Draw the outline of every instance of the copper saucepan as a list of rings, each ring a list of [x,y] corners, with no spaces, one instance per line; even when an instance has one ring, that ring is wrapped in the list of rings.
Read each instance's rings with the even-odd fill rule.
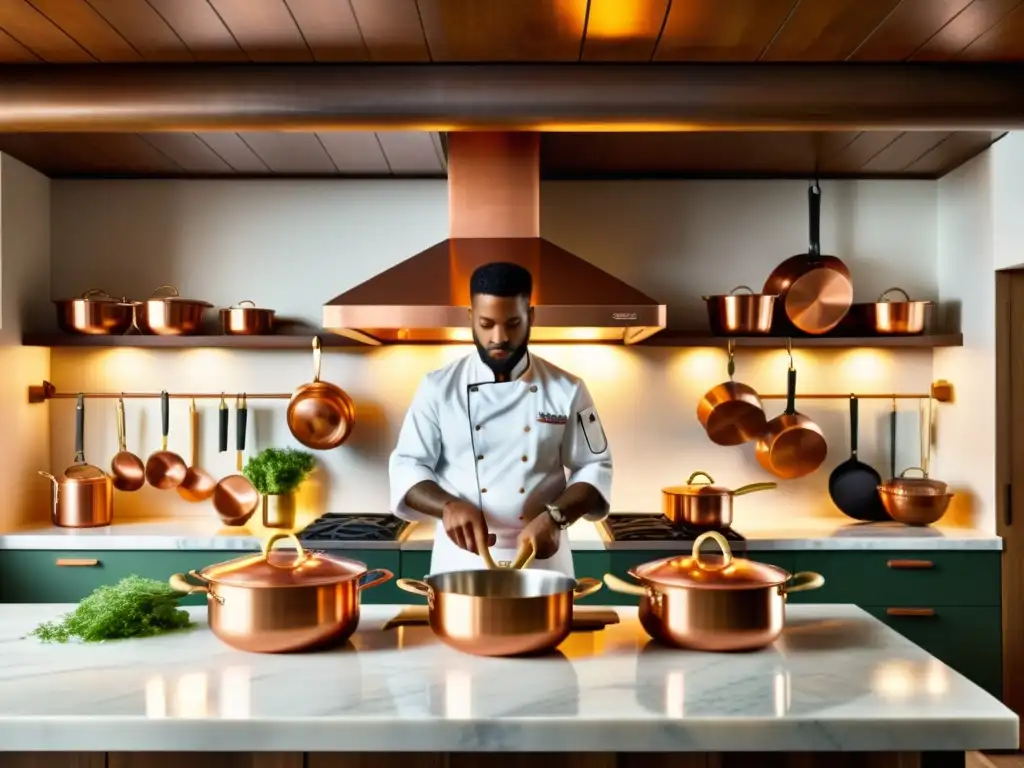
[[[827,444],[821,429],[813,420],[795,410],[796,374],[790,350],[790,361],[787,380],[787,398],[785,411],[768,422],[764,434],[758,439],[755,456],[759,464],[768,472],[783,479],[794,479],[806,476],[817,470],[827,457]]]
[[[387,569],[368,569],[364,563],[331,555],[306,551],[292,533],[275,533],[264,542],[260,553],[241,557],[187,574],[201,584],[190,583],[184,574],[173,574],[169,581],[172,588],[185,594],[206,593],[208,602],[208,622],[213,633],[226,644],[243,651],[273,653],[330,648],[342,644],[352,635],[360,621],[360,591],[389,581],[394,575]],[[295,552],[272,551],[273,545],[284,538],[295,544]]]
[[[646,632],[654,639],[664,644],[681,648],[717,652],[759,649],[772,643],[780,635],[785,623],[785,603],[789,593],[820,588],[825,579],[818,573],[803,572],[793,575],[775,566],[733,556],[727,540],[719,532],[709,531],[696,538],[690,557],[673,556],[641,565],[627,572],[643,586],[628,583],[610,574],[604,575],[605,584],[614,591],[639,597],[639,619]],[[714,540],[722,550],[722,555],[703,555],[699,548],[708,540]]]
[[[713,443],[724,446],[736,446],[759,438],[764,432],[767,421],[760,398],[755,390],[748,385],[734,381],[735,366],[733,342],[730,338],[727,346],[728,362],[727,368],[729,380],[718,385],[707,392],[698,403],[697,418]]]
[[[163,285],[154,290],[149,299],[139,304],[136,311],[137,320],[141,330],[148,334],[179,336],[177,335],[194,335],[202,330],[204,311],[214,305],[204,301],[187,299],[180,297],[178,289],[170,285]],[[158,296],[164,290],[170,290],[169,296]]]
[[[488,566],[484,569],[431,574],[421,580],[399,579],[396,583],[401,590],[427,597],[429,624],[434,634],[444,643],[460,651],[479,656],[516,656],[541,653],[555,649],[571,632],[574,601],[598,591],[602,585],[598,580],[586,578],[575,580],[557,571],[523,568],[533,559],[534,549],[527,542],[509,568],[496,567],[483,540],[477,546]]]
[[[114,488],[122,491],[131,492],[139,490],[145,483],[145,466],[140,458],[126,449],[126,433],[124,400],[123,395],[118,398],[116,418],[119,452],[112,458],[111,467]]]
[[[869,326],[871,330],[879,334],[892,335],[915,335],[923,332],[925,325],[927,308],[934,302],[923,300],[911,300],[906,291],[898,286],[885,291],[874,304],[866,305]],[[887,298],[894,291],[902,294],[904,301],[892,301]]]
[[[275,311],[271,309],[259,308],[252,300],[243,300],[237,304],[220,310],[220,315],[222,331],[225,335],[272,335],[275,331]]]
[[[131,328],[135,302],[113,298],[103,290],[91,289],[77,299],[53,300],[56,309],[58,326],[63,332],[90,335],[122,335]]]
[[[749,484],[733,490],[713,485],[713,477],[702,471],[697,471],[690,475],[685,485],[662,488],[662,504],[663,514],[673,523],[684,523],[700,527],[723,528],[730,526],[733,519],[733,497],[755,492],[777,489],[777,482],[760,482]],[[707,482],[694,483],[698,477],[705,477]]]
[[[714,295],[702,297],[706,303],[710,329],[713,335],[720,336],[763,335],[770,333],[776,294],[757,294],[749,286],[738,286],[725,295]],[[744,289],[747,294],[736,294]]]
[[[355,406],[348,394],[335,384],[320,381],[321,363],[321,343],[318,337],[313,337],[314,377],[312,382],[301,386],[293,394],[288,405],[286,417],[289,429],[294,437],[303,445],[314,450],[326,450],[336,448],[348,438],[354,425],[355,417]]]

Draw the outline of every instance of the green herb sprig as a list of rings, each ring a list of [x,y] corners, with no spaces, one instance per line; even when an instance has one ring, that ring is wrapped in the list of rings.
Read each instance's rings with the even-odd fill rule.
[[[260,494],[269,495],[291,493],[302,483],[315,468],[316,464],[315,457],[310,453],[290,448],[283,449],[273,448],[266,448],[256,456],[248,460],[243,470],[245,476]]]
[[[174,591],[166,582],[130,575],[113,585],[100,586],[81,601],[74,611],[64,616],[62,620],[42,623],[29,634],[45,642],[65,643],[75,636],[85,642],[99,642],[107,640],[150,636],[193,626],[188,613],[177,605],[182,595]]]

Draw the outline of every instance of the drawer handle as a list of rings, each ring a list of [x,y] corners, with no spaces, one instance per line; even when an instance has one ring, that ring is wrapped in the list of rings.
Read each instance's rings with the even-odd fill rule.
[[[889,616],[902,617],[932,617],[936,615],[936,611],[931,608],[887,608],[885,613]]]
[[[94,567],[99,565],[100,563],[98,559],[88,559],[60,558],[56,560],[56,565],[60,567]]]
[[[927,560],[889,560],[886,565],[892,569],[930,569],[934,568],[934,562]]]

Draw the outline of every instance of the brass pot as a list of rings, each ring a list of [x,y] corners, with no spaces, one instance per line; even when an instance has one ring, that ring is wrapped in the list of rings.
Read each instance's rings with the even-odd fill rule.
[[[51,520],[55,526],[67,528],[90,528],[110,525],[113,517],[113,483],[111,477],[91,465],[80,465],[96,471],[82,476],[69,477],[67,472],[59,478],[47,472],[39,471],[39,474],[49,479],[52,484],[52,497]]]
[[[157,288],[146,301],[140,303],[137,309],[138,324],[143,333],[172,336],[198,334],[202,329],[204,311],[214,305],[207,302],[180,298],[177,287],[165,285]],[[168,290],[173,293],[168,296],[157,296],[163,290]]]
[[[888,513],[895,521],[912,526],[926,526],[935,523],[944,516],[955,494],[948,490],[948,485],[941,481],[931,479],[921,467],[911,467],[903,471],[898,478],[893,478],[877,487],[882,503]],[[923,474],[921,478],[908,478],[906,473],[917,470]]]
[[[778,488],[776,482],[761,482],[749,484],[733,490],[713,485],[714,481],[708,474],[698,470],[690,475],[685,485],[662,488],[662,508],[664,516],[674,523],[684,523],[700,527],[723,528],[731,525],[733,518],[733,497],[750,493]],[[694,483],[699,476],[706,478],[707,483]]]
[[[93,289],[86,292],[78,299],[53,300],[56,309],[58,326],[63,332],[90,335],[120,335],[128,331],[132,324],[133,309],[136,302],[116,299],[99,289]]]
[[[734,557],[727,541],[719,532],[709,531],[697,537],[690,557],[673,556],[641,565],[627,572],[643,586],[628,583],[610,574],[605,575],[605,584],[614,591],[639,597],[639,619],[646,632],[660,643],[681,648],[718,652],[760,649],[775,641],[784,627],[787,593],[816,589],[824,585],[824,578],[817,573],[803,572],[792,575],[776,566]],[[723,550],[721,555],[701,555],[700,546],[711,539]]]
[[[706,303],[711,333],[717,336],[729,336],[762,335],[770,333],[776,296],[772,294],[757,294],[749,286],[738,286],[725,295],[714,295],[701,297]],[[745,290],[749,293],[737,295],[739,290]]]
[[[887,289],[881,296],[876,303],[867,305],[868,320],[871,330],[879,334],[892,335],[914,335],[922,333],[925,325],[927,308],[934,302],[920,300],[912,301],[906,291],[898,287]],[[903,295],[904,301],[889,301],[886,296],[896,291]]]
[[[271,528],[291,529],[295,526],[296,514],[296,498],[294,492],[279,494],[262,494],[262,519],[264,527]]]
[[[402,578],[395,583],[401,590],[427,597],[429,624],[434,634],[444,643],[460,651],[479,656],[516,656],[541,653],[555,649],[571,632],[574,601],[599,591],[603,583],[595,579],[585,578],[576,580],[556,571],[536,569],[522,570],[533,560],[533,551],[524,546],[509,568],[497,566],[491,558],[487,546],[478,549],[488,567],[484,569],[448,572],[430,575],[421,580]]]
[[[360,616],[360,591],[389,581],[394,575],[387,569],[369,569],[361,562],[304,550],[298,539],[292,533],[275,533],[264,542],[261,552],[208,567],[199,572],[190,571],[189,576],[203,583],[197,585],[188,581],[184,574],[173,574],[169,581],[172,588],[186,594],[206,593],[208,598],[208,622],[213,633],[226,644],[245,652],[276,653],[327,648],[343,644],[357,628]],[[273,545],[284,538],[295,544],[295,554],[272,550]]]
[[[220,316],[222,331],[225,335],[272,335],[275,331],[275,310],[259,308],[250,300],[244,300],[235,305],[220,310]]]

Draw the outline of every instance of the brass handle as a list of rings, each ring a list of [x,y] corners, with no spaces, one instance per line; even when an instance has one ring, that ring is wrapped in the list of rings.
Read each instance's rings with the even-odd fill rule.
[[[716,571],[726,568],[732,563],[733,559],[732,551],[728,542],[722,534],[716,531],[708,531],[697,537],[693,544],[691,556],[700,569]],[[721,550],[723,558],[722,564],[716,568],[714,568],[702,562],[701,557],[700,549],[704,542],[710,539],[718,544]]]
[[[294,533],[286,532],[278,532],[273,534],[264,541],[261,547],[262,552],[262,556],[269,566],[282,570],[291,570],[298,567],[306,561],[309,556],[298,538]],[[284,539],[288,539],[294,543],[296,550],[296,558],[291,562],[284,565],[277,565],[269,560],[270,553],[275,543]]]
[[[573,601],[581,599],[597,592],[604,586],[602,581],[588,577],[583,577],[577,580],[577,584],[573,591]]]
[[[705,472],[701,471],[694,471],[689,477],[686,482],[686,485],[694,484],[694,480],[699,477],[703,477],[706,478],[707,482],[706,484],[710,485],[714,483],[713,479],[710,475]],[[703,485],[706,483],[699,483],[698,484]]]
[[[426,583],[421,580],[406,578],[401,578],[396,581],[396,586],[400,589],[404,591],[423,596],[428,596],[430,592],[430,588]]]
[[[365,581],[361,581],[357,585],[357,590],[359,591],[374,587],[390,580],[395,575],[390,570],[381,568],[382,569],[372,569],[364,573],[361,579],[368,579]]]
[[[643,586],[632,584],[612,574],[609,573],[604,575],[604,582],[606,586],[613,591],[621,594],[625,594],[633,596],[642,597],[647,594],[647,589]]]
[[[79,559],[71,558],[58,558],[56,561],[56,565],[60,567],[94,567],[100,565],[100,561],[96,559],[83,558]]]
[[[936,610],[929,608],[887,608],[885,613],[889,616],[906,617],[932,617],[936,615]]]
[[[913,569],[917,570],[930,569],[934,568],[934,562],[927,560],[888,560],[886,566],[892,569]]]

